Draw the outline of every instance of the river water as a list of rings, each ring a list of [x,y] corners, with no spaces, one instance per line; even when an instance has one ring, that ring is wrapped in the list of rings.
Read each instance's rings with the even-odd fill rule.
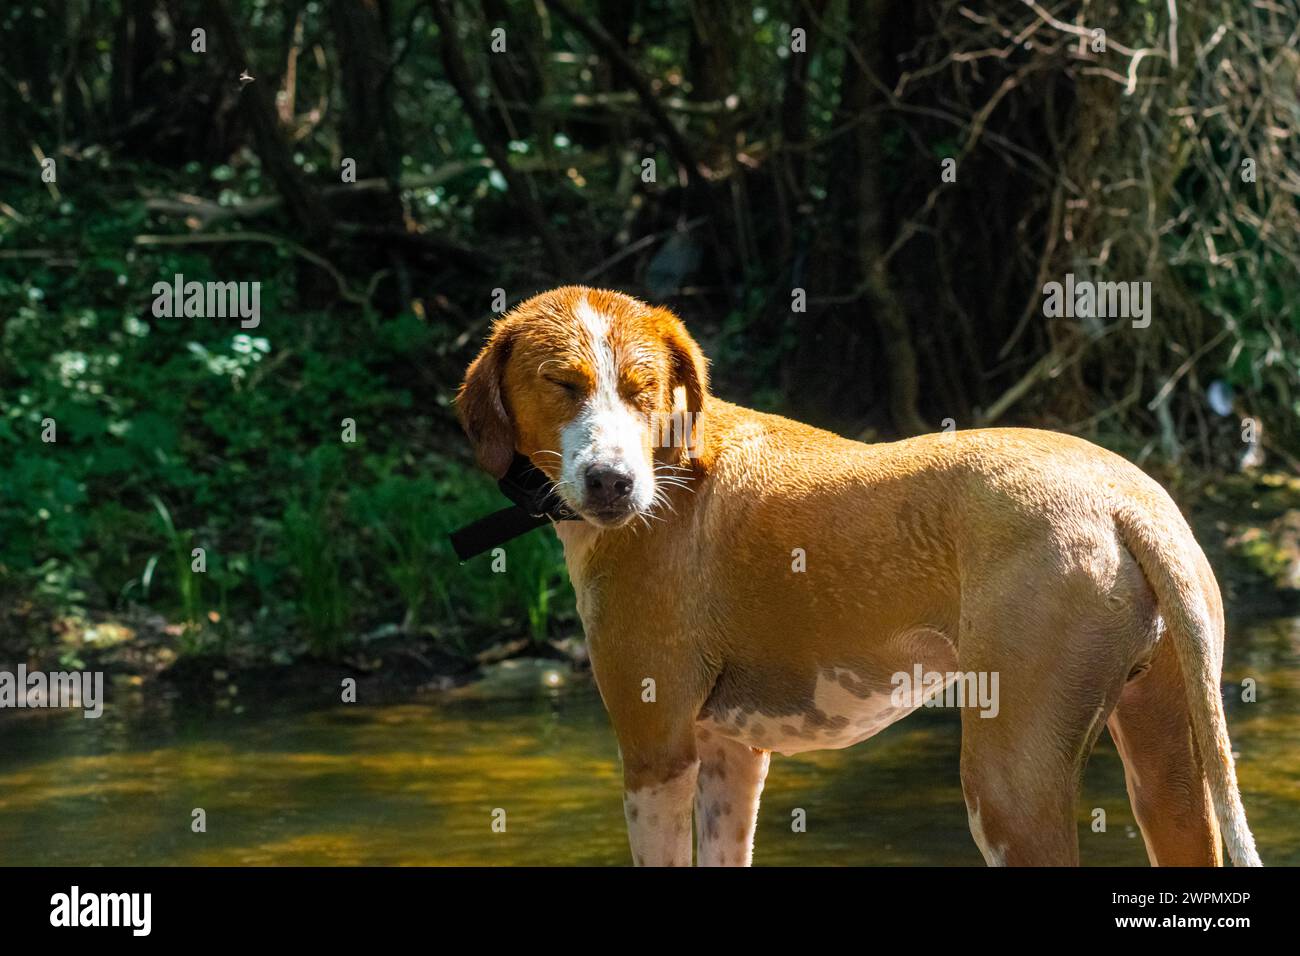
[[[564,689],[534,691],[512,699],[424,697],[398,704],[314,706],[301,699],[222,707],[188,705],[180,696],[115,687],[114,702],[99,720],[84,720],[79,711],[7,711],[0,714],[0,864],[66,865],[331,865],[623,865],[628,863],[616,745],[592,685],[572,680]],[[774,759],[759,818],[755,861],[760,865],[980,865],[982,860],[969,835],[958,775],[959,726],[954,712],[922,711],[852,749]],[[1231,634],[1223,681],[1247,812],[1265,864],[1300,865],[1300,625],[1300,619],[1256,623]],[[1089,765],[1079,806],[1081,855],[1084,865],[1146,865],[1145,853],[1126,800],[1121,763],[1105,734]],[[1241,702],[1241,681],[1257,682],[1257,702]],[[1106,810],[1106,832],[1092,832],[1092,809]],[[206,814],[206,832],[194,833],[190,825],[197,807]],[[806,815],[806,831],[796,833],[791,823],[799,809]]]

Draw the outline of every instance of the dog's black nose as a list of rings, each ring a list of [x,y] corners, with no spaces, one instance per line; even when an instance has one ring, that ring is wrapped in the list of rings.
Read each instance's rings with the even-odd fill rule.
[[[588,504],[600,508],[607,508],[621,504],[629,495],[633,486],[632,476],[627,472],[613,466],[605,465],[592,465],[585,472],[585,487]]]

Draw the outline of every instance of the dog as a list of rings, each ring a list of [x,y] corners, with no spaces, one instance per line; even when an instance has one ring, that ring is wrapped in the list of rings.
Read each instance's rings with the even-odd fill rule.
[[[705,356],[675,314],[620,293],[570,286],[532,297],[496,321],[456,396],[456,412],[483,469],[500,478],[519,454],[543,472],[577,520],[557,521],[597,684],[619,744],[630,847],[635,865],[692,865],[725,865],[750,865],[758,805],[771,755],[847,747],[877,733],[972,674],[995,678],[996,707],[962,707],[960,775],[972,836],[988,865],[1078,865],[1075,798],[1085,763],[1104,725],[1124,760],[1129,797],[1152,865],[1221,865],[1221,838],[1236,865],[1260,865],[1238,789],[1219,685],[1225,628],[1220,592],[1210,565],[1170,496],[1135,465],[1080,438],[1034,429],[998,428],[932,434],[893,443],[865,444],[711,396]],[[901,683],[921,673],[941,676],[901,695]]]

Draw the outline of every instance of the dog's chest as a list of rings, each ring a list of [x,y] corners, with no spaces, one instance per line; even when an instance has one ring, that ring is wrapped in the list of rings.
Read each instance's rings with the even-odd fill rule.
[[[699,723],[708,730],[754,748],[788,754],[847,747],[868,738],[910,713],[916,706],[900,702],[885,679],[840,667],[820,668],[813,680],[784,680],[777,686],[768,689],[721,684],[701,713]]]

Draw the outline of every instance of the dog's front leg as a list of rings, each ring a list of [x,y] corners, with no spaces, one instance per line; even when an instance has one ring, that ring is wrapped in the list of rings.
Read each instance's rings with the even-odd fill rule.
[[[681,755],[677,759],[630,764],[628,756],[624,757],[624,806],[633,861],[636,866],[690,866],[692,861],[692,802],[695,794],[699,762],[692,752],[689,756]]]
[[[701,728],[696,732],[700,766],[695,802],[695,824],[697,839],[697,866],[749,866],[752,861],[752,849],[760,797],[770,763],[770,752],[757,750]]]
[[[663,694],[657,702],[644,704],[644,710],[632,711],[611,707],[623,765],[625,814],[634,864],[640,866],[690,866],[692,861],[692,806],[700,766],[692,713],[676,707]],[[617,694],[607,694],[606,701],[618,700]]]
[[[696,720],[717,676],[717,669],[696,655],[690,641],[682,636],[627,628],[607,629],[588,624],[588,638],[594,674],[618,741],[623,768],[625,812],[634,864],[645,866],[689,866],[692,861],[692,808],[700,766],[696,738]]]

